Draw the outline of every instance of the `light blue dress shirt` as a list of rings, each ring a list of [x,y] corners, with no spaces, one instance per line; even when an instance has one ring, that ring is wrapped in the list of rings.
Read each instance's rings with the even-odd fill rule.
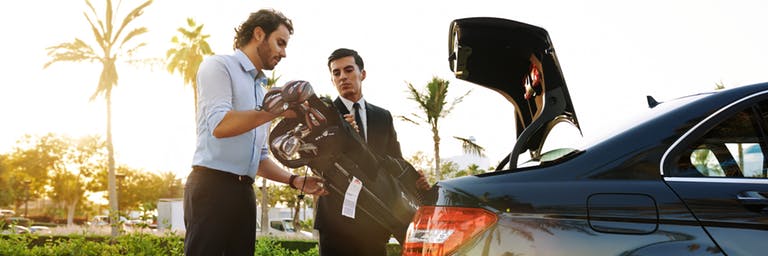
[[[247,175],[255,179],[260,160],[268,158],[267,139],[271,121],[239,135],[225,138],[217,138],[213,136],[213,131],[219,124],[227,112],[233,110],[237,111],[252,110],[261,105],[266,91],[267,80],[263,73],[258,70],[243,52],[238,49],[231,55],[218,55],[207,57],[200,65],[197,77],[198,86],[197,138],[196,149],[193,158],[193,165],[197,165],[228,172],[238,175]]]

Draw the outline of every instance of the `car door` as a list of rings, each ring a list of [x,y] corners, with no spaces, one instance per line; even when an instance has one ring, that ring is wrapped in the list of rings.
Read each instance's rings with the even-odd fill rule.
[[[669,152],[670,156],[664,166],[664,179],[685,203],[709,235],[727,255],[751,255],[768,252],[768,245],[765,241],[768,236],[768,181],[766,174],[768,170],[768,144],[766,138],[768,123],[768,92],[761,92],[741,99],[716,112],[693,128],[676,143]]]

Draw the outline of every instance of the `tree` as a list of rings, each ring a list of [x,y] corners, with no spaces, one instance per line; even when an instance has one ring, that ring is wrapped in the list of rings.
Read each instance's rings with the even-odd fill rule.
[[[422,171],[431,168],[433,160],[422,151],[418,151],[406,159],[408,163],[409,163],[417,170]],[[436,182],[436,175],[425,175],[428,181],[428,183],[432,184]]]
[[[454,162],[450,161],[443,161],[441,164],[441,176],[445,178],[451,178],[458,177],[458,173],[460,172],[459,167],[459,165]]]
[[[198,26],[192,18],[187,18],[187,22],[188,28],[180,27],[176,30],[182,35],[173,36],[171,41],[175,46],[167,51],[166,55],[167,61],[167,71],[173,75],[176,71],[183,77],[184,83],[190,85],[193,89],[195,109],[197,113],[197,82],[196,77],[199,66],[205,56],[214,54],[206,40],[211,35],[202,34],[203,24]]]
[[[52,169],[51,182],[51,198],[57,202],[64,205],[66,212],[67,225],[73,225],[75,212],[79,204],[85,200],[85,194],[89,188],[93,188],[94,176],[102,170],[105,170],[106,155],[104,142],[99,136],[87,136],[75,140],[65,137],[64,138],[68,147],[63,158],[64,163],[56,168]]]
[[[142,15],[145,8],[151,4],[153,0],[148,0],[129,12],[116,27],[116,18],[114,14],[119,10],[120,4],[114,9],[111,0],[106,0],[105,17],[102,19],[89,0],[85,0],[90,13],[84,12],[85,17],[89,24],[95,40],[102,52],[98,53],[92,47],[79,38],[75,38],[72,42],[58,44],[47,48],[48,54],[52,59],[44,65],[44,69],[54,63],[66,61],[73,62],[98,62],[102,64],[102,70],[96,90],[89,100],[93,101],[98,95],[103,95],[105,100],[107,117],[106,132],[106,144],[108,155],[108,182],[110,202],[110,212],[118,212],[115,178],[115,168],[114,151],[112,141],[112,135],[111,96],[112,90],[118,83],[117,61],[124,56],[131,58],[137,50],[146,45],[142,42],[130,46],[136,36],[142,35],[148,31],[146,27],[135,28],[126,33],[123,33],[130,23]],[[116,237],[118,233],[117,225],[112,226],[112,236]],[[111,214],[113,223],[118,223],[116,214]]]
[[[6,192],[5,191],[9,191],[10,185],[8,178],[10,174],[10,168],[8,164],[9,155],[4,154],[0,154],[0,190],[6,193],[0,193],[0,206],[4,206],[9,205],[13,202],[13,197],[12,193]]]
[[[423,112],[424,117],[414,113],[415,117],[429,123],[433,135],[434,147],[434,159],[435,167],[434,171],[438,180],[442,180],[439,149],[440,142],[439,129],[439,120],[449,114],[455,105],[461,102],[471,91],[469,91],[463,95],[454,99],[452,103],[447,105],[446,99],[448,91],[449,82],[434,76],[431,81],[426,86],[426,92],[418,91],[411,83],[407,83],[410,95],[409,99],[415,101]]]
[[[306,205],[314,204],[311,196],[303,195],[299,199],[301,186],[299,185],[298,189],[294,189],[286,185],[284,186],[275,186],[269,188],[270,199],[270,206],[273,207],[278,203],[284,203],[288,208],[292,208],[293,213],[292,216],[294,226],[298,229],[301,226],[299,222],[299,215],[302,203]],[[301,166],[303,167],[291,169],[292,173],[300,176],[304,175],[308,171],[306,166]]]
[[[54,205],[66,209],[67,223],[73,225],[73,218],[78,205],[84,200],[86,192],[96,170],[105,168],[104,143],[98,136],[87,136],[76,140],[69,137],[50,133],[43,136],[37,137],[26,135],[18,141],[13,153],[6,158],[5,165],[8,171],[9,185],[8,194],[13,196],[17,208],[28,201],[47,195],[54,201]],[[57,210],[54,214],[62,212]]]
[[[721,90],[726,88],[725,84],[721,81],[716,83],[715,84],[715,88],[713,89],[717,90]]]
[[[57,135],[50,133],[43,136],[35,137],[30,135],[26,135],[21,139],[17,141],[12,153],[7,160],[7,164],[9,169],[8,181],[10,185],[8,193],[13,195],[14,203],[16,210],[28,200],[34,200],[41,197],[45,193],[47,184],[49,186],[49,175],[51,171],[64,168],[64,155],[69,146],[68,141]]]
[[[160,198],[177,198],[182,196],[183,187],[180,180],[174,173],[170,172],[157,173],[133,168],[125,165],[117,166],[117,172],[122,177],[118,181],[118,186],[119,204],[123,213],[133,210],[146,211],[157,208],[157,203]],[[106,187],[106,173],[102,173],[93,189],[95,191],[104,190]]]
[[[459,177],[471,175],[475,175],[485,173],[485,170],[482,169],[481,170],[479,166],[475,164],[470,164],[466,169],[458,171],[459,172],[455,173],[454,177]]]

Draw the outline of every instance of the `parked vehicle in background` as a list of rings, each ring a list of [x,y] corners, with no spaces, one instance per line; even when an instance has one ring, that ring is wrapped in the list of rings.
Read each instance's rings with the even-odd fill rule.
[[[31,233],[28,227],[32,224],[32,220],[24,217],[13,217],[3,216],[0,220],[0,233],[7,234],[13,233],[18,234],[22,234]]]
[[[8,209],[0,209],[0,217],[7,217],[14,216],[16,215],[15,211]]]
[[[297,231],[293,224],[293,220],[289,218],[283,218],[279,219],[271,219],[269,223],[269,227],[270,229],[268,233],[271,235],[309,239],[313,238],[313,234],[311,232],[303,231]]]
[[[16,225],[9,225],[1,232],[4,234],[27,234],[31,233],[30,229],[24,226]]]
[[[31,219],[24,217],[8,217],[4,219],[6,224],[23,226],[25,227],[29,227],[33,222]]]
[[[109,216],[105,215],[98,215],[93,217],[91,221],[90,220],[89,225],[94,226],[107,226],[110,224],[110,220]],[[127,218],[120,216],[119,219],[119,223],[124,225],[124,224],[128,222]]]
[[[30,233],[43,235],[46,234],[51,234],[52,232],[50,228],[46,226],[33,225],[28,228],[30,232]]]
[[[551,41],[546,30],[528,24],[496,18],[467,18],[453,21],[450,27],[449,56],[450,66],[456,77],[496,91],[515,106],[515,113],[498,113],[498,118],[515,118],[517,140],[508,156],[501,160],[495,172],[440,181],[427,193],[425,204],[419,208],[409,228],[403,250],[404,255],[762,255],[768,250],[768,138],[768,82],[687,96],[663,102],[648,97],[648,111],[614,133],[581,146],[548,147],[547,140],[553,127],[564,125],[580,131],[576,114]],[[659,70],[675,71],[675,55],[659,63]],[[599,66],[593,74],[596,80],[601,78]]]

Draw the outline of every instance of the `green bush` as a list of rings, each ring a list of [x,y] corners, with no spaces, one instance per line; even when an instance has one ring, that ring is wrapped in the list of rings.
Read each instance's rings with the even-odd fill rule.
[[[183,237],[176,235],[158,235],[142,233],[120,235],[115,241],[108,236],[91,235],[87,236],[77,234],[60,236],[14,235],[0,235],[0,256],[8,255],[29,256],[43,256],[53,255],[57,256],[126,255],[134,255],[138,256],[147,255],[183,255],[184,242]],[[275,240],[271,238],[261,238],[256,241],[256,250],[255,255],[266,255],[307,256],[318,255],[317,243],[313,241],[303,241]]]
[[[112,240],[110,236],[88,235],[75,234],[71,235],[48,235],[44,236],[32,235],[0,235],[0,256],[10,255],[17,256],[76,256],[125,255],[141,256],[146,255],[183,255],[184,242],[183,237],[172,234],[160,235],[141,233],[133,233],[119,236],[116,240]],[[255,246],[255,255],[296,256],[312,256],[319,255],[317,241],[295,240],[277,240],[273,238],[263,237],[257,240]],[[388,244],[387,249],[387,256],[400,255],[400,247],[396,244]]]

